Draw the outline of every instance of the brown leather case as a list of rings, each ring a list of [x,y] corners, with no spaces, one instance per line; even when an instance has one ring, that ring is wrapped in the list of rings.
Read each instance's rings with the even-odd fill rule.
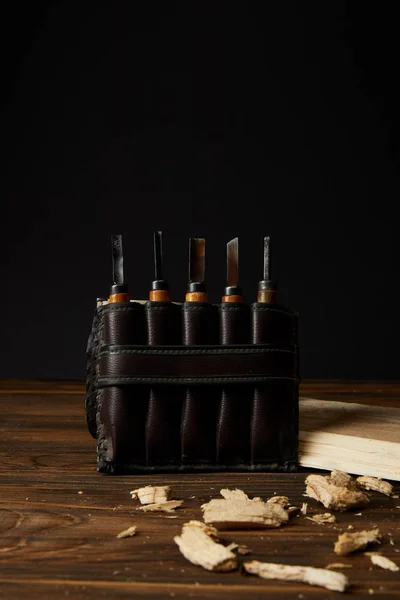
[[[86,412],[89,431],[97,441],[98,470],[105,473],[122,474],[154,472],[206,471],[294,471],[297,465],[298,437],[298,386],[299,382],[297,334],[298,320],[297,313],[283,306],[258,303],[251,305],[229,303],[217,305],[194,303],[174,304],[155,302],[109,303],[98,301],[87,348],[87,379]]]

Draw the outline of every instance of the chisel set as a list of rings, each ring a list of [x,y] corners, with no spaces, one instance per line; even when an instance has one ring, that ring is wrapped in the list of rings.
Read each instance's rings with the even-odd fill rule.
[[[183,302],[172,302],[163,267],[162,233],[157,231],[154,235],[155,275],[147,301],[131,299],[124,275],[122,236],[112,236],[113,282],[108,299],[98,299],[87,349],[87,378],[86,411],[89,431],[97,441],[97,465],[100,472],[116,474],[194,471],[290,471],[296,470],[298,443],[298,372],[297,312],[278,304],[276,283],[271,279],[270,238],[264,237],[264,276],[258,284],[257,301],[248,306],[243,300],[239,284],[238,237],[227,243],[227,270],[226,285],[219,304],[209,304],[205,279],[205,239],[192,237],[189,241],[189,274],[187,292]]]

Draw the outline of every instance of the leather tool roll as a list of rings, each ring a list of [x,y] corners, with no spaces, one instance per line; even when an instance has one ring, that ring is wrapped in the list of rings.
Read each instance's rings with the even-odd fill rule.
[[[239,387],[232,384],[223,387],[217,420],[217,462],[226,465],[244,465],[249,463],[250,453],[250,404],[252,396],[252,386],[243,386]],[[242,303],[235,303],[228,302],[219,304],[220,345],[246,344],[250,343],[250,322],[249,307]]]
[[[201,387],[194,385],[186,389],[181,422],[181,439],[182,463],[203,466],[215,464],[215,443],[217,402],[219,390],[211,387],[206,394]],[[217,314],[216,307],[210,304],[201,302],[185,302],[182,309],[183,325],[183,342],[184,346],[211,345],[217,343]]]
[[[97,441],[97,465],[100,472],[114,474],[195,471],[290,471],[296,469],[298,440],[298,370],[297,313],[281,305],[225,303],[218,305],[196,302],[187,302],[180,305],[158,302],[141,303],[137,301],[114,303],[98,301],[87,347],[87,383],[86,408],[89,431]]]
[[[145,429],[146,441],[146,464],[174,465],[180,461],[180,430],[183,398],[182,389],[174,386],[152,386],[150,390],[149,403]],[[175,304],[168,302],[147,302],[145,308],[147,328],[147,342],[149,346],[177,345],[181,343],[181,311]]]

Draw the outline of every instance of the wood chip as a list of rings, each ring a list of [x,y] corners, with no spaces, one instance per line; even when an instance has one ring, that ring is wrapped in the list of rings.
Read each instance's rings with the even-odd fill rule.
[[[302,507],[301,507],[300,511],[304,517],[307,513],[308,505],[308,503],[302,503]]]
[[[368,545],[374,543],[379,543],[381,536],[378,528],[370,530],[365,530],[358,532],[350,533],[346,532],[340,535],[335,543],[334,548],[335,553],[341,556],[344,556],[364,548]]]
[[[322,587],[335,591],[344,592],[349,584],[348,578],[343,574],[325,569],[303,566],[296,566],[255,561],[244,562],[244,569],[249,573],[257,575],[265,579],[274,579],[300,582]]]
[[[145,486],[145,487],[136,489],[130,492],[132,499],[136,499],[138,498],[141,504],[150,504],[163,503],[169,500],[171,492],[171,486]]]
[[[238,554],[245,555],[247,555],[251,553],[251,550],[245,545],[239,545],[237,549]]]
[[[369,498],[363,491],[359,489],[355,481],[346,473],[339,471],[332,471],[331,476],[325,476],[313,474],[309,475],[305,480],[306,486],[306,496],[313,498],[320,502],[327,508],[333,510],[344,511],[352,508],[366,506],[369,502]]]
[[[370,552],[372,553],[364,553],[369,556],[373,564],[382,568],[382,569],[386,569],[395,572],[399,571],[400,569],[398,565],[388,558],[378,553]]]
[[[337,562],[335,563],[331,563],[329,564],[324,568],[329,569],[333,569],[352,568],[353,566],[353,565],[349,563],[343,563]]]
[[[183,500],[170,500],[165,502],[160,502],[152,504],[146,504],[138,509],[147,512],[173,512],[177,508],[183,504]]]
[[[251,500],[243,491],[238,489],[233,490],[223,489],[220,492],[223,497],[222,499],[213,499],[209,502],[201,506],[205,523],[211,524],[219,529],[243,529],[266,528],[274,528],[288,522],[289,516],[279,503],[265,502],[258,498]]]
[[[324,513],[322,514],[316,514],[310,517],[306,517],[307,519],[319,524],[335,523],[336,522],[336,518],[333,514],[329,513]]]
[[[136,534],[137,526],[132,526],[127,529],[123,531],[120,532],[116,537],[119,539],[123,538],[130,537],[134,536]]]
[[[379,478],[374,477],[370,476],[361,476],[356,479],[357,483],[362,489],[376,491],[386,495],[390,497],[393,491],[393,486],[388,482]]]
[[[289,501],[288,497],[286,496],[273,496],[267,500],[267,503],[274,504],[279,504],[283,508],[288,505]],[[256,498],[258,499],[257,500],[261,500],[261,498]],[[253,501],[256,500],[254,498]]]
[[[174,537],[174,541],[178,545],[181,552],[191,563],[201,566],[205,569],[212,571],[231,571],[237,568],[237,558],[233,552],[218,542],[218,533],[216,529],[199,521],[191,521],[184,524],[182,530],[181,535]]]

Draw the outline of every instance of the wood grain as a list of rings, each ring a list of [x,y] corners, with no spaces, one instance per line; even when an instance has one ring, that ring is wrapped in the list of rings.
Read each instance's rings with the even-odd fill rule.
[[[172,538],[180,533],[184,521],[202,518],[200,504],[218,496],[221,487],[241,488],[250,496],[288,495],[291,503],[302,506],[306,471],[290,474],[199,474],[116,477],[97,474],[95,460],[95,443],[86,429],[84,409],[84,387],[81,383],[5,382],[0,383],[0,599],[29,599],[154,598],[277,598],[281,599],[316,598],[324,599],[338,598],[337,593],[294,583],[263,580],[237,572],[229,573],[212,573],[190,564],[183,558]],[[355,530],[379,527],[386,541],[378,549],[400,566],[400,500],[373,493],[371,505],[356,517],[353,512],[338,514],[336,525],[318,525],[300,516],[279,530],[223,532],[222,539],[228,543],[232,541],[249,546],[253,553],[238,559],[265,561],[323,567],[338,560],[332,549],[335,538],[352,523]],[[374,400],[382,406],[399,406],[400,385],[395,383],[314,383],[302,385],[301,395],[370,403]],[[362,598],[371,598],[368,589],[374,589],[374,598],[400,598],[400,574],[373,567],[368,556],[360,554],[345,559],[354,566],[344,571],[354,585],[347,594]],[[174,498],[185,499],[182,508],[176,510],[176,519],[165,513],[142,513],[136,510],[137,502],[131,500],[129,490],[148,485],[172,485]],[[117,539],[117,534],[131,525],[137,525],[137,535],[131,538]],[[313,500],[308,499],[310,514],[326,511]],[[395,483],[395,493],[400,494],[400,485]]]
[[[356,474],[368,475],[400,481],[400,408],[357,403],[300,398],[299,462],[302,466],[323,469],[337,469]]]

